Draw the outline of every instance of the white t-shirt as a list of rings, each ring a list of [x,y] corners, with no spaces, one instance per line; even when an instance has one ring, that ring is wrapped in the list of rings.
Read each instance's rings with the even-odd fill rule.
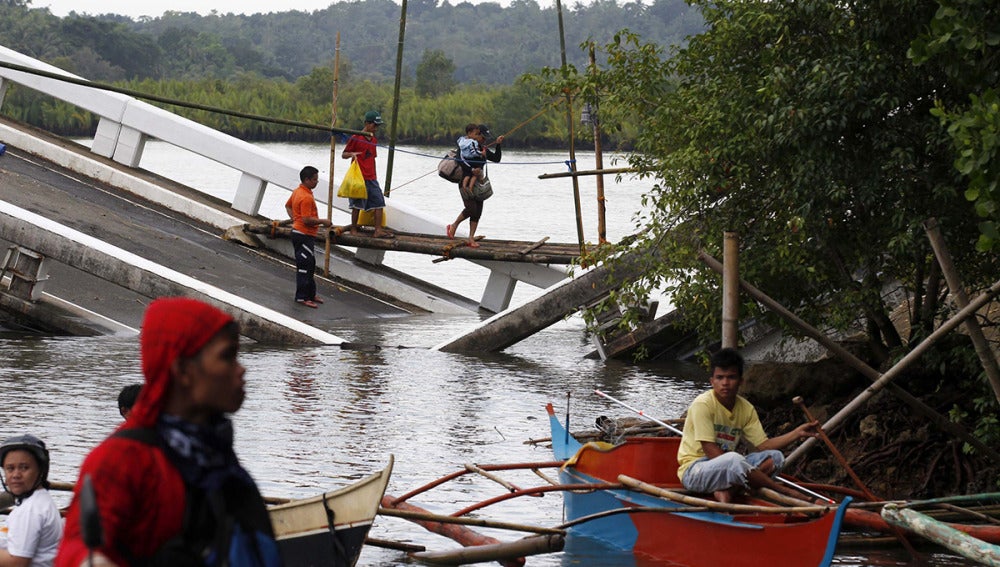
[[[47,490],[39,488],[29,497],[16,506],[10,514],[7,521],[7,551],[13,556],[32,559],[30,567],[52,567],[63,532],[63,522],[58,509]]]

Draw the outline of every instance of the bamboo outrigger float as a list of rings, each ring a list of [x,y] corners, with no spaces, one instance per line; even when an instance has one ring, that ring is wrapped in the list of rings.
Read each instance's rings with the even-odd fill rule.
[[[881,516],[891,524],[912,532],[965,557],[986,565],[1000,567],[1000,545],[992,544],[975,537],[948,524],[937,520],[925,514],[913,509],[913,507],[929,504],[949,503],[959,500],[1000,499],[1000,493],[915,502],[907,504],[888,503],[882,508]]]

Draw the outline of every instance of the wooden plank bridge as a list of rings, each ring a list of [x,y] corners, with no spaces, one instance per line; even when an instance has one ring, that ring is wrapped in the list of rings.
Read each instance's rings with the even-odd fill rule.
[[[547,237],[535,242],[525,241],[499,240],[477,237],[478,248],[469,247],[466,238],[449,238],[445,235],[436,235],[395,231],[395,238],[375,238],[371,227],[360,227],[360,234],[354,236],[344,227],[335,226],[330,230],[331,244],[388,251],[406,252],[436,256],[435,262],[459,258],[475,260],[488,260],[542,264],[565,265],[573,263],[580,255],[579,245],[574,243],[550,243]],[[234,238],[236,232],[263,235],[267,238],[289,238],[291,231],[289,220],[266,223],[250,223],[229,229],[228,238]],[[316,239],[320,241],[327,239],[327,230],[321,227]]]

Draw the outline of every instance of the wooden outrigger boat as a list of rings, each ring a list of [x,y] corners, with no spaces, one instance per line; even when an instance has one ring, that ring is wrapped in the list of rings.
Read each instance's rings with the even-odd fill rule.
[[[571,551],[576,538],[674,564],[691,566],[712,565],[825,567],[831,563],[844,514],[851,500],[847,498],[836,507],[808,506],[784,508],[766,500],[752,499],[746,504],[725,504],[684,495],[677,474],[676,454],[680,439],[676,437],[629,437],[619,446],[596,443],[581,444],[561,425],[550,403],[548,407],[554,457],[565,462],[560,472],[560,481],[566,485],[612,483],[619,487],[587,491],[568,491],[564,493],[564,511],[569,527],[566,548]],[[573,526],[575,519],[590,519]]]
[[[368,533],[377,514],[393,468],[392,456],[384,469],[345,487],[308,498],[291,500],[270,505],[268,509],[274,531],[285,563],[289,565],[312,566],[352,567],[356,564]]]
[[[264,498],[284,563],[298,566],[353,567],[357,562],[368,533],[377,514],[392,471],[394,460],[390,454],[388,464],[381,470],[347,486],[315,496],[302,499],[292,499],[269,497]],[[66,482],[51,482],[50,490],[74,491],[74,484]],[[4,504],[0,498],[0,514],[5,514]]]

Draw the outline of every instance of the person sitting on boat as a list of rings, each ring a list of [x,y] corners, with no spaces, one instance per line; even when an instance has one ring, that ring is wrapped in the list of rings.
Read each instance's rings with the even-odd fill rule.
[[[63,523],[59,511],[47,489],[49,488],[48,476],[50,457],[44,442],[35,436],[26,434],[9,438],[0,445],[0,480],[4,491],[13,497],[14,508],[8,516],[6,540],[0,538],[0,565],[16,567],[52,567],[63,531]]]
[[[713,493],[719,502],[731,502],[734,495],[751,488],[765,487],[801,498],[801,494],[776,482],[773,478],[779,473],[784,462],[783,448],[800,439],[817,436],[819,423],[815,421],[803,424],[783,435],[773,438],[767,438],[755,409],[750,402],[738,394],[743,378],[744,361],[739,352],[731,348],[725,348],[712,355],[710,365],[712,389],[700,395],[689,405],[678,452],[678,474],[685,488],[694,492]],[[754,452],[745,456],[735,451],[742,439],[754,447]]]
[[[255,565],[269,567],[282,564],[267,510],[255,483],[234,454],[232,424],[227,415],[239,410],[245,398],[245,369],[238,360],[239,327],[232,317],[214,307],[193,299],[177,297],[155,299],[147,309],[139,336],[144,382],[138,400],[124,424],[84,459],[66,522],[65,533],[55,564],[60,566],[105,565]],[[94,498],[80,498],[84,486],[92,486]]]

